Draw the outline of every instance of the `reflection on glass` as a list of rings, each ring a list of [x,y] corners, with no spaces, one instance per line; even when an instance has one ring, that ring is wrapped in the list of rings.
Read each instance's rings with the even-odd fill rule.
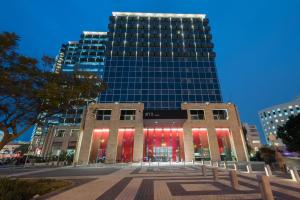
[[[144,157],[143,161],[164,161],[162,162],[171,161],[178,162],[185,159],[184,158],[183,137],[183,129],[172,128],[157,128],[153,129],[149,128],[150,129],[144,129],[144,151],[143,153]]]
[[[93,146],[91,154],[92,161],[101,162],[105,162],[106,158],[106,151],[107,143],[109,135],[109,129],[95,129],[93,133]]]
[[[135,130],[130,128],[125,128],[127,129],[119,129],[118,132],[118,137],[117,156],[117,162],[132,162],[133,158],[133,154],[134,138],[134,134]]]
[[[194,156],[196,161],[205,160],[210,160],[210,153],[208,140],[207,129],[199,128],[193,128],[192,131],[194,147]]]
[[[230,140],[230,134],[229,129],[225,128],[217,128],[216,131],[218,144],[219,148],[219,152],[221,157],[221,160],[225,160],[230,161],[234,159],[234,154],[233,156]]]

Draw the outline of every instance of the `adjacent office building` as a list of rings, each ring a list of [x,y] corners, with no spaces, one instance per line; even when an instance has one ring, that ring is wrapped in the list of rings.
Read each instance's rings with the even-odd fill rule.
[[[261,146],[262,146],[260,138],[259,133],[256,126],[255,125],[251,125],[246,123],[243,123],[243,127],[247,134],[246,135],[246,139],[247,143],[254,151],[258,151]]]
[[[280,146],[284,146],[284,145],[280,139],[276,139],[277,129],[278,126],[282,126],[286,123],[290,116],[300,114],[300,97],[297,98],[289,102],[273,106],[259,111],[259,116],[264,133],[265,136],[267,140],[270,145]]]
[[[74,162],[86,164],[92,162],[105,162],[109,163],[124,162],[157,161],[228,160],[248,161],[240,119],[236,107],[230,103],[223,103],[215,63],[215,56],[210,30],[209,21],[205,15],[197,14],[132,13],[122,12],[114,12],[110,18],[103,80],[108,84],[108,89],[101,95],[98,103],[89,105],[81,124]]]
[[[73,154],[74,155],[79,134],[80,127],[76,125],[67,125],[69,126],[63,125],[58,125],[54,126],[50,126],[48,132],[45,136],[45,141],[41,154],[46,157],[55,155],[56,156],[60,155],[62,152],[66,152],[68,156],[69,155]]]
[[[54,67],[54,72],[61,73],[59,72],[65,73],[72,72],[76,70],[80,71],[84,71],[97,74],[101,79],[104,73],[105,53],[105,44],[107,40],[107,32],[92,32],[84,31],[81,36],[79,41],[70,41],[66,44],[62,45],[59,53],[56,58],[56,61]]]
[[[61,46],[59,53],[56,58],[53,70],[54,73],[70,73],[76,70],[83,71],[96,74],[102,79],[104,73],[105,53],[107,38],[107,32],[98,32],[84,31],[81,35],[79,41],[71,41]],[[65,113],[60,114],[49,119],[45,122],[43,126],[38,126],[34,127],[34,128],[31,140],[30,153],[37,155],[45,155],[43,150],[45,144],[45,140],[51,126],[56,126],[61,127],[65,126],[65,129],[69,130],[69,126],[73,127],[75,126],[79,129],[83,113],[84,108],[79,108],[77,109],[72,109]],[[50,135],[55,136],[55,134],[52,129]],[[57,151],[53,151],[55,155],[57,154]],[[47,150],[47,156],[49,153]]]

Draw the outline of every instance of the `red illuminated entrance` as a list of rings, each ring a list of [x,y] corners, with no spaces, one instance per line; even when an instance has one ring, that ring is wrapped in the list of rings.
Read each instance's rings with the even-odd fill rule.
[[[157,128],[153,129],[149,128],[150,129],[144,129],[144,149],[143,153],[144,157],[143,161],[179,161],[184,160],[183,136],[183,129],[171,128],[173,129],[167,128]]]
[[[94,161],[99,162],[104,162],[106,158],[106,151],[107,143],[109,135],[109,129],[95,129],[93,133],[93,143],[91,159]]]
[[[196,161],[203,160],[210,160],[210,153],[208,140],[208,136],[207,129],[203,128],[193,128],[192,131],[194,147],[194,153],[195,159]]]
[[[135,129],[127,128],[125,129],[119,129],[118,134],[118,138],[117,157],[117,162],[132,162],[133,158],[134,137],[134,135]]]
[[[233,156],[231,147],[230,138],[230,133],[228,128],[217,128],[216,131],[218,144],[219,148],[219,152],[221,157],[221,160],[233,160],[234,154]]]

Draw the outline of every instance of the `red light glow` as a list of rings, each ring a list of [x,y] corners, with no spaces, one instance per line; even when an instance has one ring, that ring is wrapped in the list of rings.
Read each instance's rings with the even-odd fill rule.
[[[129,128],[118,129],[118,138],[117,157],[117,162],[131,162],[133,159],[133,155],[134,139],[135,129]]]
[[[179,161],[184,158],[183,137],[183,130],[181,127],[180,129],[174,128],[150,128],[148,129],[144,129],[144,161],[149,161],[147,160],[156,161],[168,161],[170,160],[175,161]]]

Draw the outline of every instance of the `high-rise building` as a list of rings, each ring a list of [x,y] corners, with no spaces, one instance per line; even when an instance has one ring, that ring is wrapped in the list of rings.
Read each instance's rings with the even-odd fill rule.
[[[92,32],[84,31],[81,35],[80,41],[71,41],[66,44],[63,44],[57,57],[54,69],[55,72],[61,72],[65,73],[72,72],[76,70],[89,72],[97,74],[102,78],[104,72],[105,54],[105,44],[107,40],[107,32]]]
[[[84,31],[81,35],[79,41],[70,41],[66,44],[63,44],[60,49],[59,53],[56,57],[53,72],[56,73],[70,73],[76,70],[81,71],[97,74],[102,79],[104,71],[105,55],[105,44],[107,41],[107,32],[98,32]],[[47,134],[50,126],[79,126],[81,122],[83,112],[83,108],[79,108],[77,109],[72,109],[65,113],[60,114],[52,117],[45,122],[43,126],[35,126],[33,130],[31,141],[30,152],[34,154],[37,152],[41,152],[41,148],[43,147],[45,137]]]
[[[133,13],[121,12],[114,12],[110,18],[104,75],[103,79],[108,85],[107,91],[100,95],[100,103],[89,105],[83,120],[74,161],[78,163],[103,162],[125,162],[156,161],[229,160],[248,161],[241,124],[236,107],[230,103],[222,103],[222,99],[215,64],[215,55],[207,17],[200,14]]]
[[[263,130],[265,136],[269,145],[284,146],[284,145],[281,140],[276,138],[277,131],[277,127],[282,125],[285,124],[291,115],[296,115],[300,114],[300,97],[297,98],[289,102],[277,105],[271,106],[273,107],[266,108],[260,111],[259,112],[259,116]]]
[[[259,133],[256,126],[255,125],[251,125],[246,123],[243,123],[243,128],[245,129],[246,133],[246,140],[248,144],[253,150],[254,151],[258,151],[262,144],[261,145],[261,141],[260,138]]]
[[[122,103],[143,102],[145,105],[145,109],[168,110],[181,109],[181,102],[195,102],[199,103],[204,102],[218,103],[222,101],[220,88],[215,65],[215,53],[213,50],[212,36],[210,32],[211,28],[205,15],[193,14],[182,15],[176,14],[136,13],[126,13],[114,12],[110,18],[106,56],[104,81],[108,84],[108,90],[101,95],[100,102],[103,103],[124,102]]]

